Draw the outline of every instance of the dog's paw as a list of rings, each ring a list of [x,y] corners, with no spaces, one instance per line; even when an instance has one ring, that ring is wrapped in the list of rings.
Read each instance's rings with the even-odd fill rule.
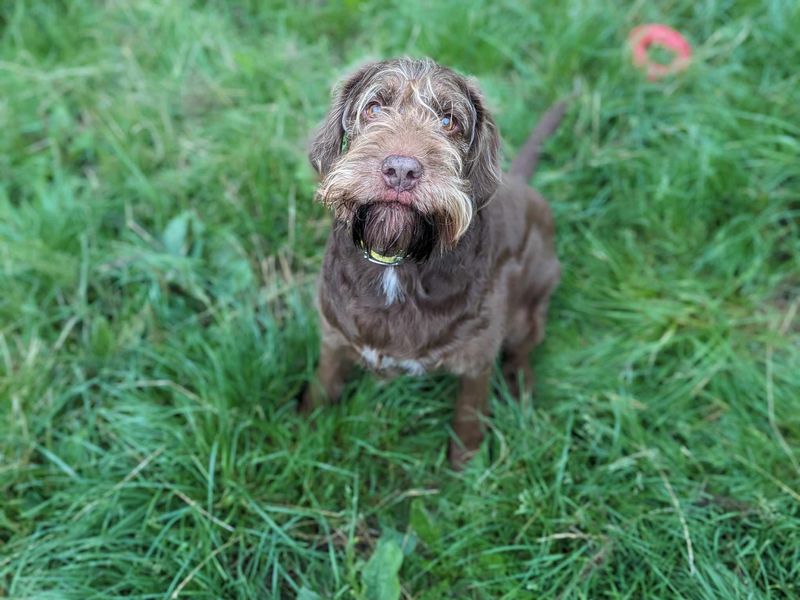
[[[468,462],[474,457],[478,450],[478,448],[468,449],[463,446],[456,440],[451,440],[449,444],[448,453],[448,458],[451,468],[455,471],[462,471]]]
[[[526,364],[522,366],[516,365],[507,365],[503,366],[502,373],[507,387],[511,396],[517,400],[521,400],[525,397],[532,395],[534,387],[535,379],[532,368]]]

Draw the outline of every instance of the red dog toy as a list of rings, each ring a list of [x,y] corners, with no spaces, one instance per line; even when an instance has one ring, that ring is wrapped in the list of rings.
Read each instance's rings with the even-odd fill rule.
[[[686,39],[679,33],[666,25],[656,24],[648,24],[634,28],[629,35],[632,52],[632,58],[634,65],[646,71],[649,80],[656,80],[685,69],[689,64],[692,52],[692,48]],[[657,45],[672,51],[675,55],[674,59],[669,64],[662,64],[651,61],[648,57],[647,50],[651,45]]]

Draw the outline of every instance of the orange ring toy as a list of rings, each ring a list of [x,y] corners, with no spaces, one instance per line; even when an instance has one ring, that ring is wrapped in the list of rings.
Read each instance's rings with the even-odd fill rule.
[[[633,65],[645,71],[649,80],[653,81],[681,71],[689,65],[692,53],[691,45],[679,32],[665,25],[659,24],[649,24],[635,27],[628,36],[631,45]],[[674,52],[674,58],[669,64],[662,64],[651,61],[647,54],[647,49],[653,45],[660,46]]]

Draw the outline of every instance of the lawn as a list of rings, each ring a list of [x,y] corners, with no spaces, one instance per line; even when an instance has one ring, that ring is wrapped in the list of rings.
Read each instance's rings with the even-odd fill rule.
[[[800,4],[792,0],[624,2],[585,0],[529,4],[515,1],[312,1],[4,0],[0,5],[0,597],[40,599],[175,598],[429,599],[562,598],[800,598],[800,84]],[[573,94],[566,120],[546,149],[535,183],[555,208],[564,278],[551,307],[547,341],[532,355],[538,377],[537,394],[518,403],[496,377],[487,441],[465,472],[451,472],[445,454],[455,381],[446,377],[354,380],[342,404],[320,412],[314,427],[295,413],[296,397],[314,372],[318,331],[312,296],[331,217],[312,200],[315,180],[305,154],[308,139],[325,112],[332,84],[367,58],[424,54],[478,79],[501,128],[507,164],[543,110],[555,99]],[[683,74],[651,83],[631,66],[625,38],[632,27],[645,22],[669,22],[693,42],[694,62]]]

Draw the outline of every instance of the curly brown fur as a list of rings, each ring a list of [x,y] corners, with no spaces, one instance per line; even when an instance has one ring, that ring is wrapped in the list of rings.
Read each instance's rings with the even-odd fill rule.
[[[475,84],[432,60],[400,59],[368,64],[346,80],[335,93],[331,110],[313,143],[309,159],[322,178],[316,197],[333,211],[335,222],[328,243],[319,285],[319,304],[322,334],[321,356],[315,385],[305,395],[300,407],[307,412],[325,400],[337,400],[352,365],[360,364],[384,375],[444,370],[462,378],[452,426],[457,438],[451,442],[449,456],[454,467],[460,467],[477,449],[483,436],[482,420],[488,409],[489,379],[495,357],[502,351],[505,373],[512,385],[521,370],[528,385],[532,380],[527,354],[543,337],[549,298],[558,283],[560,267],[554,251],[554,226],[550,210],[543,198],[527,186],[543,137],[553,131],[564,109],[552,109],[530,138],[512,173],[502,176],[498,165],[499,138],[493,121]],[[369,250],[406,259],[397,266],[376,265],[364,258]],[[390,165],[412,165],[397,172]]]

